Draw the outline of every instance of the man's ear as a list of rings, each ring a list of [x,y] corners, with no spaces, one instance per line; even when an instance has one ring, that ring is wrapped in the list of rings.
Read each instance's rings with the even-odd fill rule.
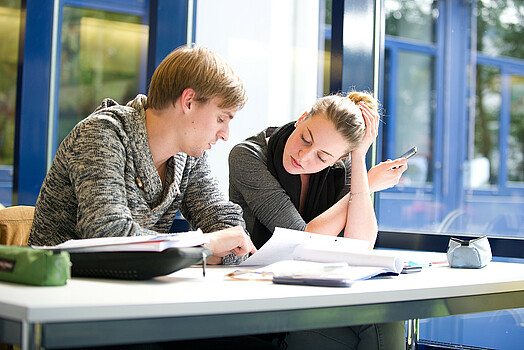
[[[180,97],[180,102],[183,112],[187,112],[191,110],[193,106],[195,97],[196,94],[194,90],[190,88],[186,88],[182,93]]]

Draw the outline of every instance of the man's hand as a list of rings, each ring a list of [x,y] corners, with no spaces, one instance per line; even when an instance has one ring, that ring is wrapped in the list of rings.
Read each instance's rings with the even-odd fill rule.
[[[210,242],[204,246],[208,247],[213,253],[213,257],[209,258],[207,262],[210,264],[220,264],[222,261],[222,257],[232,253],[238,256],[243,256],[249,253],[255,253],[256,249],[249,237],[241,226],[237,226],[207,234],[209,235]]]

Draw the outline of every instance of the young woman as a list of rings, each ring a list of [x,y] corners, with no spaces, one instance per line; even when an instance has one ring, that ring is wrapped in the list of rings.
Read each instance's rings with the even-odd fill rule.
[[[378,103],[370,94],[352,91],[348,96],[332,95],[318,99],[309,112],[305,113],[295,122],[289,123],[277,129],[269,128],[237,145],[232,150],[229,157],[230,180],[229,199],[242,207],[247,229],[256,247],[260,248],[271,236],[276,226],[329,235],[337,235],[343,232],[344,236],[367,240],[374,246],[377,234],[377,223],[370,195],[372,191],[377,191],[394,186],[407,168],[407,159],[383,162],[367,172],[365,156],[377,135],[379,122]],[[375,324],[294,332],[285,335],[284,339],[289,349],[318,348],[341,349],[405,349],[405,328],[402,321],[383,324]]]
[[[378,103],[369,93],[353,92],[347,96],[331,95],[318,99],[309,112],[305,113],[295,122],[289,123],[277,129],[269,128],[235,146],[229,155],[229,168],[230,172],[229,191],[230,200],[241,206],[248,230],[255,245],[259,248],[270,238],[275,227],[281,227],[336,236],[343,231],[345,237],[364,239],[374,245],[377,233],[377,224],[370,194],[396,185],[407,166],[407,159],[383,162],[367,172],[365,156],[377,135],[379,122]]]

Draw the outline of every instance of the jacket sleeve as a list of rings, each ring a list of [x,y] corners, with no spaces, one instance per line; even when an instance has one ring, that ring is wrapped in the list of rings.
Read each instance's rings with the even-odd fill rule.
[[[303,230],[307,227],[305,222],[287,194],[278,181],[269,171],[267,167],[267,159],[262,149],[254,143],[249,141],[246,141],[235,146],[230,153],[229,157],[230,187],[234,187],[242,196],[254,216],[266,227],[273,233],[275,227],[281,227],[298,230]]]

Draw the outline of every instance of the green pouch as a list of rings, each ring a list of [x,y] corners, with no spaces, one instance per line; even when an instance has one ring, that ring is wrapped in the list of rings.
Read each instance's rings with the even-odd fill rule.
[[[71,266],[69,253],[65,252],[34,249],[29,247],[0,245],[0,280],[18,283],[42,286],[56,286],[65,285],[67,281],[71,276]]]

